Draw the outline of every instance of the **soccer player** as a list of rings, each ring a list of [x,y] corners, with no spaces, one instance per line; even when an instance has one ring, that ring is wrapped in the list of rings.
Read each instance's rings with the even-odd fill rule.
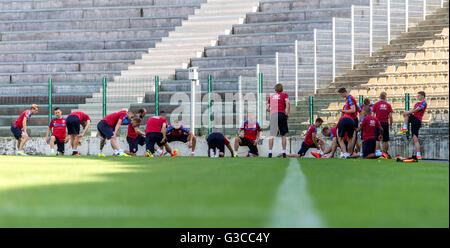
[[[349,158],[350,156],[350,152],[353,151],[354,145],[356,141],[355,124],[353,119],[351,115],[347,113],[343,113],[345,114],[339,119],[337,127],[338,127],[338,136],[337,140],[339,145],[341,149],[341,157],[344,158]],[[348,144],[344,144],[346,139],[347,136]]]
[[[142,119],[138,117],[135,117],[128,126],[127,139],[126,137],[127,142],[129,145],[129,151],[125,151],[128,155],[135,156],[138,150],[138,146],[144,146],[145,144],[145,133],[143,132],[139,129]]]
[[[338,145],[337,136],[337,126],[331,128],[327,127],[324,127],[322,130],[322,134],[327,137],[330,137],[332,141],[332,144],[322,152],[325,154],[321,157],[333,158],[337,149]],[[325,156],[328,154],[330,154],[329,156]]]
[[[121,156],[128,157],[129,155],[125,153],[120,148],[119,144],[117,140],[117,134],[122,124],[128,125],[135,116],[134,112],[130,110],[128,111],[125,110],[108,115],[104,118],[97,124],[97,128],[101,136],[99,156],[104,157],[103,150],[106,140],[110,140],[111,145],[113,149],[113,156]]]
[[[172,150],[170,146],[167,143],[167,123],[165,111],[161,111],[160,116],[154,116],[148,119],[146,127],[146,153],[147,157],[154,157],[155,151],[155,143],[159,147],[156,153],[160,156],[164,156],[164,152],[160,149],[164,146],[169,154],[173,157],[177,155],[178,151],[177,149]]]
[[[68,136],[66,138],[66,143],[70,140],[71,145],[72,149],[72,155],[75,156],[80,156],[80,153],[78,152],[78,148],[81,144],[80,140],[86,133],[89,128],[91,121],[90,117],[86,114],[82,112],[79,111],[69,114],[66,120],[67,128],[67,132]],[[80,126],[82,126],[83,130],[81,134],[80,133]]]
[[[49,128],[46,134],[46,142],[49,143],[49,135],[51,131],[52,133],[50,140],[50,146],[51,152],[50,150],[51,155],[55,155],[54,146],[55,148],[55,142],[57,146],[57,151],[60,155],[64,155],[65,149],[66,132],[66,119],[63,118],[61,109],[57,107],[57,108],[54,109],[54,113],[56,117],[52,119],[50,123]]]
[[[282,137],[282,154],[283,158],[286,158],[286,150],[287,140],[286,135],[288,132],[288,120],[290,113],[290,103],[289,96],[283,92],[283,84],[276,84],[274,88],[275,92],[269,97],[266,109],[270,114],[270,129],[269,146],[268,157],[270,158],[272,157],[272,153],[274,138],[278,132]]]
[[[224,157],[225,153],[225,145],[231,153],[231,157],[234,157],[233,149],[232,148],[229,141],[222,133],[218,132],[213,132],[207,137],[208,151],[208,156],[211,157]]]
[[[385,152],[385,157],[390,158],[389,152],[389,142],[390,140],[389,131],[392,130],[393,124],[393,112],[391,104],[386,102],[387,96],[387,92],[382,92],[380,95],[380,100],[374,104],[372,110],[376,117],[380,122],[382,129],[383,127],[382,139],[383,153],[381,150],[381,143],[380,145],[381,140],[379,138],[380,134],[377,133],[376,138],[377,138],[376,151],[376,156],[381,157]]]
[[[17,150],[16,155],[20,156],[24,156],[27,155],[23,152],[23,148],[29,138],[29,136],[27,132],[27,123],[31,116],[38,113],[39,108],[37,104],[32,104],[30,109],[24,111],[15,122],[16,123],[12,124],[10,129],[18,143],[17,144],[18,152]]]
[[[380,136],[383,132],[383,129],[380,124],[377,118],[371,115],[371,110],[370,106],[365,106],[363,110],[363,116],[359,126],[356,131],[358,132],[362,130],[363,134],[362,138],[363,142],[362,147],[363,145],[361,157],[367,159],[376,158],[376,133],[377,135],[376,129],[378,129]]]
[[[416,155],[411,156],[414,159],[420,160],[422,159],[420,151],[420,144],[418,139],[419,135],[419,131],[421,127],[422,123],[422,119],[427,107],[427,103],[425,99],[426,96],[424,91],[419,91],[417,97],[419,101],[415,105],[413,109],[408,111],[404,111],[403,115],[404,117],[404,125],[402,130],[397,134],[403,134],[408,132],[408,124],[411,123],[411,131],[413,140],[416,150]]]
[[[358,114],[361,110],[353,96],[349,94],[345,88],[341,88],[337,91],[342,98],[346,99],[345,106],[344,104],[343,109],[339,110],[343,115],[347,114],[347,117],[351,118],[354,122],[355,129],[357,128],[359,123]],[[360,152],[361,148],[361,147],[356,138],[352,147],[356,145],[357,148]],[[348,151],[350,154],[353,150],[353,147],[352,150]],[[350,139],[353,137],[349,137]]]
[[[173,123],[175,124],[169,126],[167,130],[167,142],[169,143],[177,141],[185,143],[188,143],[188,147],[192,149],[191,152],[191,156],[195,156],[195,151],[196,143],[197,139],[195,135],[181,123]]]
[[[262,130],[260,125],[255,119],[253,114],[249,114],[248,120],[244,122],[240,129],[238,131],[239,137],[235,138],[234,149],[234,156],[237,157],[238,153],[239,146],[248,146],[249,150],[248,156],[258,157],[259,155],[257,145],[260,139],[261,134]]]
[[[362,104],[359,108],[361,110],[363,110],[365,106],[369,106],[370,108],[371,113],[373,112],[373,108],[374,104],[372,104],[369,98],[365,98],[363,102],[363,106]],[[363,111],[360,112],[361,116],[362,116]]]
[[[304,140],[301,145],[301,147],[298,153],[296,154],[289,154],[288,157],[303,157],[305,156],[307,151],[311,148],[315,148],[319,150],[319,153],[312,152],[311,154],[315,157],[317,158],[321,158],[325,149],[325,144],[324,140],[318,138],[317,135],[317,128],[318,128],[322,125],[323,121],[323,119],[319,118],[317,118],[314,124],[310,126],[308,130]]]

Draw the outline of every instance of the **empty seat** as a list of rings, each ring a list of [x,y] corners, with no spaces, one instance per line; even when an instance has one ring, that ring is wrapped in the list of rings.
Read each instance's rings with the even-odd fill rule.
[[[429,87],[424,90],[426,94],[433,94],[433,88],[431,87]]]
[[[404,77],[397,77],[395,80],[397,85],[400,84],[405,84],[405,80],[406,81]]]
[[[398,66],[396,72],[394,73],[400,74],[405,73],[406,69],[406,67],[404,66]]]
[[[394,85],[396,82],[395,78],[394,77],[391,77],[387,78],[386,84],[390,85]]]
[[[388,68],[387,68],[385,73],[388,74],[390,74],[395,73],[396,69],[396,67],[394,66],[388,66]]]
[[[395,95],[404,95],[404,89],[402,88],[398,88],[400,89],[395,90]]]
[[[368,83],[369,85],[373,85],[377,84],[377,78],[370,78]]]
[[[408,77],[405,82],[406,85],[410,85],[415,84],[415,78],[413,77]]]
[[[358,94],[363,96],[367,95],[367,90],[361,89],[363,90],[359,90]]]
[[[434,76],[427,76],[425,79],[424,83],[427,84],[433,84],[435,80]]]

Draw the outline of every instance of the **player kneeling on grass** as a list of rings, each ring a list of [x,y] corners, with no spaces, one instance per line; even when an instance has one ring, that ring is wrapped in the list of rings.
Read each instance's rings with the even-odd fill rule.
[[[156,155],[161,156],[165,155],[161,148],[164,146],[167,152],[173,157],[177,155],[178,151],[177,149],[172,150],[170,146],[167,143],[167,125],[168,123],[166,119],[166,115],[163,110],[159,116],[154,116],[148,119],[146,127],[146,153],[147,157],[154,157],[155,153],[155,144],[160,148],[156,151]]]
[[[52,133],[50,140],[50,146],[51,152],[50,150],[51,155],[55,155],[54,147],[56,142],[57,147],[57,151],[59,155],[64,155],[65,150],[66,136],[66,121],[67,120],[62,117],[62,112],[60,108],[55,108],[54,111],[56,118],[52,119],[50,123],[49,128],[46,135],[46,142],[49,143],[49,135],[51,131]]]
[[[298,153],[299,154],[289,154],[288,157],[303,157],[305,156],[307,151],[311,148],[315,148],[319,150],[319,153],[311,152],[311,153],[314,157],[319,158],[323,156],[323,150],[325,150],[325,142],[321,139],[317,138],[317,128],[318,128],[322,125],[323,121],[321,118],[317,118],[314,124],[310,126],[308,130],[304,140],[301,145],[301,147]]]
[[[412,110],[406,111],[403,113],[404,119],[404,125],[402,130],[397,134],[405,134],[408,130],[408,124],[411,123],[411,131],[414,144],[416,151],[416,155],[413,155],[412,158],[418,160],[422,159],[420,151],[420,144],[418,139],[419,133],[422,123],[422,119],[427,107],[427,103],[425,99],[426,96],[424,91],[419,91],[417,97],[420,102],[417,102]]]
[[[18,142],[17,145],[18,150],[15,155],[23,156],[27,155],[23,152],[23,148],[29,137],[28,133],[27,132],[27,122],[32,117],[30,116],[38,113],[38,105],[34,104],[32,104],[30,109],[24,111],[15,122],[11,127],[11,131]]]
[[[80,154],[78,151],[78,146],[82,146],[80,140],[86,133],[89,128],[91,121],[90,117],[86,114],[78,111],[79,112],[74,112],[68,115],[67,120],[66,118],[67,130],[68,137],[67,135],[65,144],[66,143],[70,140],[71,145],[72,149],[72,155],[75,156],[79,156]],[[80,133],[80,126],[82,126],[83,130],[81,134]]]
[[[362,152],[359,156],[366,159],[377,158],[376,153],[376,146],[377,138],[376,140],[377,128],[380,135],[379,139],[382,140],[382,136],[383,130],[380,123],[377,118],[371,115],[371,110],[370,106],[365,106],[363,110],[362,120],[361,118],[360,124],[356,131],[357,132],[362,131]]]
[[[188,147],[192,149],[191,152],[191,156],[195,156],[195,151],[196,143],[197,139],[195,135],[181,123],[176,123],[174,124],[169,126],[167,130],[167,142],[169,143],[177,141],[185,143],[188,143]]]
[[[125,153],[132,156],[136,156],[136,154],[138,150],[138,146],[144,146],[145,144],[145,133],[143,132],[139,129],[141,121],[142,121],[140,118],[136,117],[131,122],[128,126],[127,138],[126,139],[129,145],[129,151],[125,151]]]
[[[225,145],[231,153],[231,157],[234,157],[233,149],[232,148],[229,141],[222,133],[218,132],[213,132],[208,136],[206,140],[208,145],[208,150],[207,152],[209,157],[224,157],[225,153]]]
[[[118,112],[108,115],[104,118],[98,123],[97,128],[101,136],[100,148],[99,155],[100,156],[104,157],[103,150],[106,140],[110,140],[111,145],[113,149],[113,156],[121,156],[128,157],[129,155],[125,153],[120,148],[119,144],[117,140],[117,134],[122,124],[128,125],[135,116],[134,112],[128,111],[123,110],[123,111]]]
[[[234,153],[234,157],[238,157],[238,152],[239,146],[246,146],[250,149],[247,157],[253,156],[254,158],[259,156],[257,145],[260,139],[262,129],[261,128],[259,123],[254,119],[254,114],[249,115],[249,120],[245,121],[241,127],[238,132],[239,136],[235,139],[234,148],[235,149]]]
[[[331,129],[328,127],[324,127],[322,130],[322,135],[326,136],[331,138],[332,142],[331,146],[327,147],[323,152],[324,155],[321,157],[326,157],[327,154],[331,154],[326,158],[333,158],[338,147],[337,134],[337,125],[336,127],[332,127]]]

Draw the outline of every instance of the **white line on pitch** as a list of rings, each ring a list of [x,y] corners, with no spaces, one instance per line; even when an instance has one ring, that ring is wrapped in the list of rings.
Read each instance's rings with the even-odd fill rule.
[[[314,208],[312,200],[307,189],[307,180],[301,169],[301,166],[297,159],[290,159],[290,162],[286,172],[285,178],[278,188],[274,208],[267,227],[282,228],[282,227],[291,228],[315,228],[326,227],[318,211]]]

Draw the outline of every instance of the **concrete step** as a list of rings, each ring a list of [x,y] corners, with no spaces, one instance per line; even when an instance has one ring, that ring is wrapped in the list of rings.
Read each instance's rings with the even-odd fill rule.
[[[0,73],[8,73],[31,72],[71,72],[94,71],[117,71],[128,68],[128,66],[135,62],[132,60],[109,60],[107,61],[85,61],[43,62],[26,62],[28,61],[20,62],[0,62]]]
[[[236,34],[263,33],[284,32],[304,31],[313,30],[314,28],[323,29],[327,29],[331,28],[331,20],[310,20],[306,21],[298,21],[278,22],[256,23],[250,23],[235,25],[233,27],[233,33]]]
[[[46,82],[50,78],[56,81],[100,81],[104,76],[108,79],[112,79],[113,75],[118,75],[121,71],[85,71],[81,72],[35,72],[13,73],[0,73],[0,83],[25,82]]]
[[[297,32],[288,32],[266,33],[239,34],[233,35],[229,35],[225,36],[223,35],[219,36],[219,43],[218,41],[219,46],[235,45],[244,44],[250,44],[273,43],[284,43],[295,42],[295,40],[312,40],[314,33],[311,31],[301,31]]]

